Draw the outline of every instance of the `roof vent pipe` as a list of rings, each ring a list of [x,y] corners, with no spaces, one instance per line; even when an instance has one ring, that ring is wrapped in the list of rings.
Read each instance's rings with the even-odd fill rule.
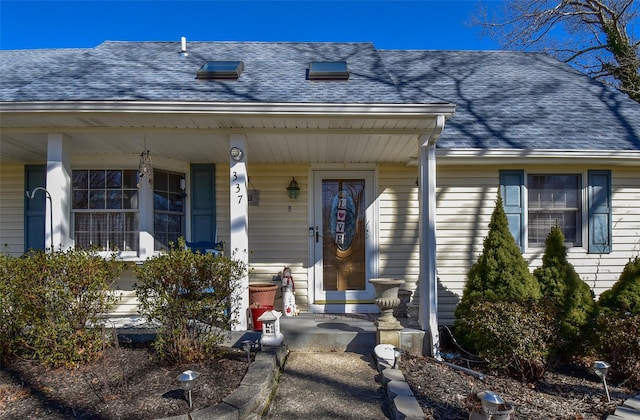
[[[185,57],[188,55],[186,47],[186,37],[181,37],[181,49],[179,53],[179,54],[181,57]]]

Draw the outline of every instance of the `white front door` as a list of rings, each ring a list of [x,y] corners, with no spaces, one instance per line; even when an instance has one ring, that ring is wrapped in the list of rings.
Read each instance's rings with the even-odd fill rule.
[[[375,294],[374,286],[367,281],[374,275],[375,221],[373,186],[373,171],[315,171],[313,180],[314,184],[314,237],[312,238],[314,254],[314,296],[311,308],[312,312],[346,313],[355,312],[377,312],[378,310],[373,301]]]

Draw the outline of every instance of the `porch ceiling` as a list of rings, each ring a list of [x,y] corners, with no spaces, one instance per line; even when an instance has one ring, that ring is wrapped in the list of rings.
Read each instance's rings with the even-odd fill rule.
[[[247,136],[247,161],[254,163],[359,163],[382,162],[404,163],[417,154],[418,137],[423,134],[429,134],[435,125],[435,117],[424,115],[362,115],[295,115],[284,113],[272,115],[220,114],[188,112],[157,112],[152,114],[136,112],[115,113],[93,112],[15,112],[3,113],[1,117],[0,144],[0,162],[41,162],[46,160],[47,133],[62,133],[70,137],[71,156],[93,154],[125,155],[138,154],[146,147],[153,155],[190,162],[228,162],[229,134],[240,133]]]

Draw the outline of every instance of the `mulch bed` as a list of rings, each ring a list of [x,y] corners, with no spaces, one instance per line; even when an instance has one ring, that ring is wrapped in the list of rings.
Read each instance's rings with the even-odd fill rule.
[[[182,366],[169,366],[152,360],[148,348],[122,347],[107,348],[102,358],[92,363],[73,369],[45,369],[40,365],[26,361],[16,361],[0,370],[0,418],[31,419],[39,418],[58,419],[78,418],[83,419],[152,419],[185,414],[191,411],[217,404],[238,387],[249,366],[246,354],[242,350],[226,349],[224,355],[214,360]],[[192,392],[193,408],[189,408],[185,395],[176,379],[179,374],[188,369],[199,372],[201,376],[197,380],[197,386]]]
[[[478,392],[488,390],[494,391],[515,408],[515,419],[548,419],[601,420],[614,412],[617,406],[627,399],[639,394],[640,390],[634,390],[608,383],[612,402],[607,401],[602,382],[586,365],[565,365],[545,373],[543,380],[527,384],[506,376],[494,376],[488,373],[483,380],[440,363],[431,358],[421,357],[403,356],[399,366],[428,419],[468,419],[470,410],[479,407],[479,402],[474,397]],[[481,367],[473,369],[481,372]]]

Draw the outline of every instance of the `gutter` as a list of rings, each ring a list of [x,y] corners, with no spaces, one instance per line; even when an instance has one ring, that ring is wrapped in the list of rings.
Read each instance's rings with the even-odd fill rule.
[[[499,165],[504,166],[506,161],[511,165],[522,165],[517,162],[524,162],[528,165],[537,164],[546,165],[552,164],[573,165],[583,165],[588,164],[614,166],[638,165],[640,158],[640,150],[622,150],[564,149],[455,149],[446,149],[436,148],[436,155],[440,166],[468,164],[479,165]]]
[[[100,113],[116,112],[131,113],[171,113],[175,114],[190,113],[196,113],[235,116],[272,116],[276,115],[282,117],[312,116],[316,117],[343,116],[378,117],[382,116],[411,118],[440,115],[451,116],[455,110],[455,105],[447,103],[425,104],[381,104],[375,103],[365,104],[289,103],[204,102],[152,102],[130,101],[56,101],[52,102],[0,102],[0,113],[31,113],[40,112],[63,113],[93,112]]]

